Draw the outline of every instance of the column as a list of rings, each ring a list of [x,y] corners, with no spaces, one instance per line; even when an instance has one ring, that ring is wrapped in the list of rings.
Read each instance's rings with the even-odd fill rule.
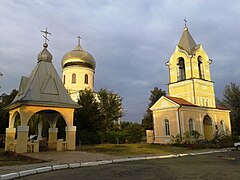
[[[43,125],[41,120],[38,124],[38,135],[37,139],[40,140],[42,139],[42,131]]]
[[[51,149],[56,149],[57,147],[57,138],[58,128],[49,128],[49,133],[48,144],[48,148]]]
[[[76,126],[68,126],[65,128],[66,134],[67,150],[73,150],[73,151],[75,150],[76,132]]]
[[[18,126],[17,129],[17,136],[16,151],[18,153],[26,153],[27,151],[28,135],[29,130],[29,126],[24,126],[24,125],[22,126]]]
[[[6,132],[5,145],[5,151],[14,151],[14,143],[16,131],[16,128],[6,128]]]

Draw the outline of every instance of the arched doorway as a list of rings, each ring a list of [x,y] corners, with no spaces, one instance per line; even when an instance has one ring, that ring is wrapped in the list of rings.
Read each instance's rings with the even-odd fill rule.
[[[203,121],[204,133],[205,139],[209,140],[213,139],[213,135],[212,122],[211,118],[207,115],[205,115]]]
[[[29,132],[28,136],[30,141],[34,140],[38,140],[39,142],[39,151],[55,150],[59,150],[61,149],[57,149],[58,144],[64,143],[66,140],[66,133],[65,128],[66,130],[67,125],[65,120],[58,111],[54,110],[41,110],[32,115],[27,125],[29,126]],[[60,141],[59,143],[57,142]]]

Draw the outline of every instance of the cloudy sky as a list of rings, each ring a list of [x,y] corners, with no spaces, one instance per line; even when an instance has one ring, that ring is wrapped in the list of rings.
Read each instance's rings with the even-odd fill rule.
[[[165,63],[169,59],[180,39],[184,26],[183,18],[187,17],[189,30],[197,44],[202,44],[209,56],[213,61],[211,68],[212,79],[215,83],[215,90],[217,97],[221,97],[225,85],[231,82],[240,83],[240,50],[239,46],[240,40],[240,1],[210,0],[139,0],[20,0],[1,0],[0,5],[0,72],[4,73],[0,80],[0,93],[10,93],[13,88],[18,89],[21,76],[28,76],[37,63],[37,55],[42,49],[43,39],[40,31],[47,27],[52,34],[49,38],[49,50],[54,57],[53,62],[61,77],[61,59],[65,53],[75,48],[78,34],[82,37],[81,42],[81,47],[93,55],[97,63],[95,78],[95,89],[106,88],[120,94],[124,99],[125,120],[140,122],[146,109],[150,92],[155,86],[167,90],[168,72]]]

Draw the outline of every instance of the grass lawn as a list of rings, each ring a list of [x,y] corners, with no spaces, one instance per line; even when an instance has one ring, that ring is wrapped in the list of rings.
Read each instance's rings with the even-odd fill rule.
[[[34,159],[26,156],[17,154],[12,152],[4,152],[4,148],[0,148],[0,167],[3,166],[20,165],[24,164],[28,164],[44,162],[43,160]]]
[[[121,156],[132,156],[137,155],[135,156],[142,155],[157,155],[176,154],[196,151],[198,150],[191,150],[187,148],[167,145],[151,144],[118,144],[120,145],[114,144],[100,144],[98,145],[85,145],[78,147],[77,146],[77,150],[82,151],[94,153],[99,153],[112,155]]]

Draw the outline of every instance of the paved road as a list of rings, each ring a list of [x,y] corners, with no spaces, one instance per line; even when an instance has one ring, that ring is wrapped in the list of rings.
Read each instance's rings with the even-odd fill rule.
[[[94,167],[87,167],[74,169],[70,169],[57,171],[53,171],[46,173],[25,177],[19,179],[32,179],[36,180],[41,179],[54,179],[58,180],[67,179],[122,179],[187,179],[232,179],[240,179],[240,151],[231,151],[233,152],[217,153],[204,155],[194,156],[187,156],[178,158],[162,159],[128,162],[124,163],[112,164]]]

